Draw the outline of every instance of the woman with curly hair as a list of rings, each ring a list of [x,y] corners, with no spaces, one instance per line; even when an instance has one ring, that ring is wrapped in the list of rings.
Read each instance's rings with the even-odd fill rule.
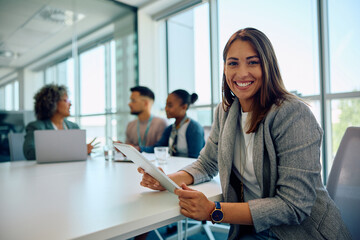
[[[26,133],[23,148],[24,155],[27,160],[35,160],[36,158],[35,154],[34,133],[35,130],[58,130],[75,129],[79,129],[79,126],[75,123],[66,120],[66,117],[70,116],[70,111],[71,103],[68,98],[67,89],[64,85],[48,84],[43,87],[35,94],[34,98],[35,102],[34,107],[37,120],[28,124],[26,128]],[[93,145],[87,143],[87,151],[89,155],[93,149]]]

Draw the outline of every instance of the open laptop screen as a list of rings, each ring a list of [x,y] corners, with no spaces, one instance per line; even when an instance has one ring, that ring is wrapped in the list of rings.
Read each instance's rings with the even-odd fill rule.
[[[35,147],[36,159],[38,163],[62,162],[69,161],[82,161],[87,159],[86,132],[85,130],[71,129],[73,130],[38,130],[34,131]]]

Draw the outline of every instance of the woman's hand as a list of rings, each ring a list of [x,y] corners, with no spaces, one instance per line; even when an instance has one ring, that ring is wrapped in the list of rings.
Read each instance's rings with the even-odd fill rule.
[[[97,137],[95,137],[91,142],[87,144],[87,154],[89,155],[92,151],[100,142],[94,143],[94,141],[95,141]]]
[[[182,189],[176,189],[174,194],[178,195],[180,209],[180,213],[187,217],[200,221],[205,220],[211,220],[210,215],[215,207],[215,203],[207,199],[207,197],[203,193],[190,188],[185,184],[183,183],[181,186]]]
[[[161,185],[159,181],[158,181],[150,175],[145,172],[144,169],[143,169],[139,167],[138,170],[139,173],[143,174],[142,181],[140,183],[141,186],[149,188],[154,190],[158,190],[162,191],[166,189],[162,186]],[[164,172],[163,169],[159,167],[159,169],[163,172]]]
[[[87,143],[87,154],[90,154],[92,151],[94,147],[89,143],[88,145]]]

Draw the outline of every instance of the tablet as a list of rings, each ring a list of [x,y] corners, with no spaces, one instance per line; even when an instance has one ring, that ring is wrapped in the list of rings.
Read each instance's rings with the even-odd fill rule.
[[[114,151],[114,157],[113,161],[116,162],[123,162],[132,163],[132,160],[130,159],[126,156],[125,157],[123,153],[122,155],[122,153],[115,150]]]
[[[154,165],[140,153],[140,152],[130,145],[121,143],[113,143],[114,147],[116,147],[116,148],[127,156],[127,158],[131,159],[137,166],[143,168],[145,171],[147,173],[153,177],[161,183],[161,185],[171,192],[174,192],[175,188],[179,189],[181,188],[164,173]]]

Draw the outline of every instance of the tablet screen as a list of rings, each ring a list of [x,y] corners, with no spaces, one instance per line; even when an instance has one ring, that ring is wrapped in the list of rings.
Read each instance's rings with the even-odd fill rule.
[[[116,147],[116,148],[127,156],[127,158],[131,159],[137,166],[143,168],[145,171],[147,173],[153,177],[161,183],[161,185],[171,192],[174,192],[175,188],[181,188],[164,173],[153,164],[140,153],[140,152],[130,145],[121,143],[114,143],[114,147]]]

